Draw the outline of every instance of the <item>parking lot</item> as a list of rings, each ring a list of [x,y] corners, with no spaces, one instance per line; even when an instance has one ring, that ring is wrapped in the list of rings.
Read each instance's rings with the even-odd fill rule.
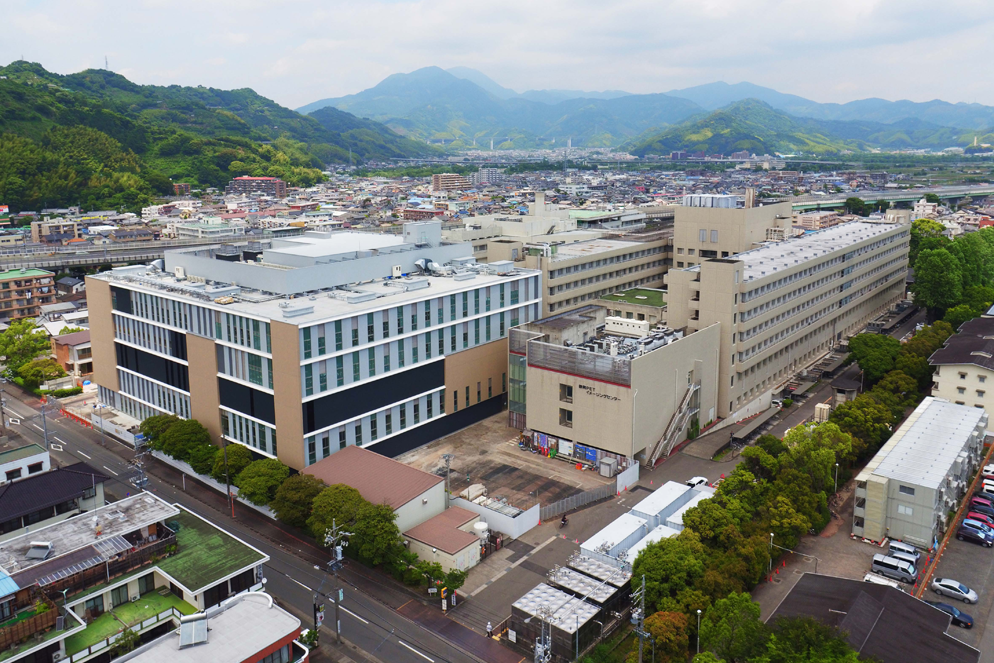
[[[937,566],[934,578],[953,578],[977,592],[979,599],[976,605],[966,605],[959,601],[948,597],[940,597],[928,588],[923,595],[923,599],[948,603],[971,615],[974,619],[974,627],[969,630],[951,626],[948,632],[958,639],[979,648],[986,631],[991,627],[992,607],[994,603],[994,550],[966,541],[959,541],[953,538],[948,544]],[[982,656],[982,660],[994,660],[994,656]]]

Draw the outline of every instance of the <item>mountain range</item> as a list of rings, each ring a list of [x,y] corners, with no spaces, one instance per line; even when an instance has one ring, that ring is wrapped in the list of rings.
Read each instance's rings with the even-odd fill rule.
[[[476,69],[426,67],[407,74],[393,74],[368,90],[342,97],[324,99],[296,109],[305,115],[330,106],[383,123],[400,134],[445,144],[451,148],[488,147],[492,138],[498,148],[557,147],[571,139],[573,145],[591,147],[627,145],[638,154],[651,145],[688,149],[715,144],[783,145],[792,149],[827,153],[841,150],[966,147],[978,136],[983,141],[994,125],[994,107],[967,103],[893,101],[871,98],[842,104],[817,102],[746,82],[734,84],[719,82],[657,94],[633,94],[623,91],[531,90],[521,93],[500,85]],[[700,140],[698,129],[708,127],[725,138]],[[757,104],[737,105],[748,100],[760,102],[765,110],[758,116]]]

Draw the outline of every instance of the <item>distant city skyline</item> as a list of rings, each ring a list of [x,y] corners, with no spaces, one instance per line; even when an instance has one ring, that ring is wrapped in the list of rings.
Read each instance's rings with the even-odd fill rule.
[[[429,66],[475,68],[505,87],[521,92],[532,89],[623,90],[633,93],[655,93],[720,81],[731,83],[745,81],[817,101],[842,103],[868,97],[994,104],[994,89],[982,63],[994,60],[994,41],[987,38],[994,21],[983,0],[948,0],[940,5],[924,0],[836,0],[826,3],[773,0],[722,0],[601,3],[590,0],[531,2],[518,0],[486,5],[448,0],[375,0],[363,3],[261,0],[138,0],[126,3],[107,0],[8,0],[5,7],[5,30],[0,59],[5,64],[23,57],[61,75],[105,66],[137,83],[195,85],[227,89],[249,87],[289,108],[370,88],[387,76]]]

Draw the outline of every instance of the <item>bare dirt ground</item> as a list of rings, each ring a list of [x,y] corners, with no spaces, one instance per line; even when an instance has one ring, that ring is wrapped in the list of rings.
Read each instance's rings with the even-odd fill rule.
[[[450,489],[455,496],[472,484],[484,484],[490,497],[504,497],[511,505],[524,509],[529,508],[537,502],[546,505],[577,493],[597,487],[613,480],[601,477],[594,472],[576,470],[574,466],[563,461],[548,458],[518,448],[518,431],[507,426],[507,413],[504,412],[400,456],[396,460],[439,476],[445,476],[445,462],[442,456],[447,453],[453,455],[450,472]]]

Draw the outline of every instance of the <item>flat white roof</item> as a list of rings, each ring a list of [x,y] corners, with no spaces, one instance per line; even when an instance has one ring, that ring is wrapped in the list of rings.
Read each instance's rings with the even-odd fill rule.
[[[927,488],[937,489],[945,479],[954,461],[965,448],[978,425],[986,426],[986,415],[983,409],[953,403],[928,396],[898,429],[876,456],[881,456],[872,474]]]
[[[647,520],[629,513],[624,513],[580,545],[581,549],[596,550],[605,544],[612,548],[625,540],[634,533],[640,530],[645,531]]]
[[[266,253],[280,253],[310,257],[320,257],[358,251],[377,249],[405,244],[403,236],[375,233],[349,232],[335,232],[329,237],[300,236],[280,239],[280,247],[265,249]]]
[[[257,660],[260,652],[290,635],[299,633],[302,624],[299,619],[275,605],[271,596],[260,592],[249,592],[222,603],[220,611],[213,615],[209,610],[207,620],[209,628],[207,642],[179,649],[180,633],[178,629],[153,641],[135,652],[129,660],[135,663],[215,663],[219,661],[236,661]]]
[[[668,481],[662,486],[654,491],[648,496],[632,507],[632,511],[652,515],[656,515],[663,511],[675,501],[686,493],[691,490],[690,486],[672,481]]]
[[[546,608],[553,611],[549,622],[561,630],[571,634],[577,631],[577,625],[582,626],[599,613],[600,607],[588,603],[580,599],[552,587],[545,583],[541,583],[511,605],[530,615],[538,615],[541,609]]]
[[[683,525],[683,516],[686,511],[698,505],[698,503],[705,499],[712,497],[713,493],[699,492],[687,502],[687,503],[672,515],[668,517],[666,522],[676,524]]]
[[[557,246],[557,253],[552,259],[553,261],[570,259],[589,256],[611,251],[626,249],[636,250],[639,246],[644,248],[644,244],[637,242],[603,239],[594,239],[594,240],[575,242]],[[557,235],[553,234],[548,237],[554,241]]]

